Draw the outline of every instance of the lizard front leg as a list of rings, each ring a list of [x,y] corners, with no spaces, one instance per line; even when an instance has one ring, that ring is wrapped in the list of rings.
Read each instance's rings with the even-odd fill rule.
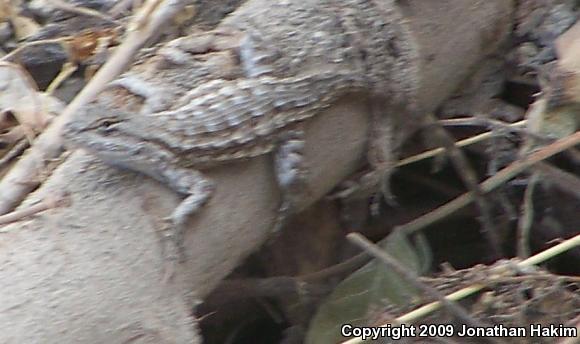
[[[289,216],[299,210],[302,202],[307,191],[306,179],[307,169],[305,165],[303,154],[304,146],[304,132],[301,128],[289,131],[283,134],[280,138],[280,142],[274,153],[274,164],[277,181],[282,193],[282,199],[275,225],[272,232],[277,233],[285,223]]]
[[[163,244],[164,256],[169,262],[168,270],[166,273],[166,279],[172,277],[175,263],[184,261],[186,257],[184,243],[184,235],[187,222],[191,215],[195,214],[210,198],[215,188],[213,182],[208,179],[200,172],[196,170],[179,167],[164,166],[164,168],[156,179],[160,179],[173,190],[186,196],[167,219],[169,223],[167,228],[164,231],[165,235]]]

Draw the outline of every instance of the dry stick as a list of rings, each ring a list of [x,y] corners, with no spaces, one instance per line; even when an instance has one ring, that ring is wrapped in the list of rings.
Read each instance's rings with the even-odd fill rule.
[[[305,283],[311,283],[320,282],[330,278],[340,277],[344,275],[348,276],[349,275],[363,266],[372,259],[367,255],[363,254],[359,254],[348,259],[342,262],[323,269],[315,272],[299,276],[297,278]]]
[[[46,167],[46,162],[59,156],[63,148],[63,141],[61,135],[62,128],[79,109],[94,98],[112,80],[123,71],[139,48],[154,35],[158,34],[162,25],[185,5],[186,0],[165,0],[161,5],[159,0],[151,0],[145,4],[142,12],[148,15],[138,15],[128,29],[128,35],[121,45],[116,49],[111,57],[95,75],[91,80],[67,107],[38,138],[32,147],[0,182],[0,214],[5,214],[17,206],[40,182],[40,175]]]
[[[574,248],[580,246],[580,234],[548,249],[516,264],[517,268],[523,268],[539,264],[562,253]],[[431,313],[439,309],[442,305],[440,301],[436,301],[420,307],[395,319],[395,323],[410,323]],[[485,288],[486,284],[475,284],[448,295],[444,299],[448,301],[457,301],[474,294]],[[363,342],[358,338],[354,338],[341,344],[353,344]],[[389,323],[380,326],[385,327],[392,325]]]
[[[514,123],[510,123],[498,120],[490,119],[486,118],[472,117],[467,118],[458,118],[438,120],[438,124],[439,123],[444,126],[486,126],[490,129],[497,130],[503,130],[511,132],[520,133],[533,138],[545,141],[550,139],[547,137],[531,131],[525,127],[523,128],[519,125],[513,125],[521,122]]]
[[[29,141],[26,139],[22,139],[7,152],[0,160],[0,168],[1,168],[8,163],[17,156],[21,154],[29,145]]]
[[[434,288],[420,281],[418,276],[413,271],[408,269],[403,266],[393,257],[378,246],[374,244],[359,233],[351,233],[346,236],[349,240],[364,250],[369,254],[376,258],[393,270],[416,288],[420,290],[425,294],[437,300],[451,313],[459,319],[472,327],[488,327],[486,324],[474,318],[462,307],[457,304],[453,301],[446,299],[445,295]],[[492,338],[485,338],[486,341],[494,343],[503,343],[503,341]],[[342,343],[345,344],[351,341]]]
[[[493,223],[492,218],[491,208],[486,200],[478,183],[478,179],[476,173],[471,166],[462,151],[458,148],[450,134],[438,123],[436,118],[431,114],[427,114],[426,119],[430,125],[434,127],[434,133],[447,152],[457,172],[465,185],[471,192],[479,209],[480,213],[479,220],[482,226],[482,231],[489,245],[493,252],[494,258],[503,257],[501,246],[497,231]]]
[[[329,291],[323,284],[330,278],[342,279],[360,268],[371,260],[371,257],[366,254],[362,253],[342,262],[312,273],[296,276],[280,276],[258,279],[233,279],[223,281],[213,292],[214,295],[219,295],[219,300],[211,301],[221,304],[244,298],[253,297],[287,297],[290,295],[314,294],[319,295]]]
[[[0,217],[0,226],[10,223],[18,221],[24,218],[46,210],[58,207],[64,205],[68,198],[63,194],[54,195],[45,199],[38,203],[26,208],[17,210],[8,214],[2,215]]]
[[[445,152],[445,148],[436,148],[401,160],[394,166],[400,167],[442,154]],[[484,133],[474,136],[470,138],[459,141],[455,144],[459,147],[462,147],[474,144],[488,139],[495,135],[492,131],[489,131]],[[518,127],[526,125],[527,121],[523,120],[518,122],[510,124],[509,127]]]
[[[46,94],[52,95],[57,88],[67,79],[78,69],[78,64],[67,61],[63,65],[58,75],[54,78],[46,89]]]
[[[533,165],[554,155],[580,144],[580,131],[576,133],[552,143],[522,159],[514,162],[480,184],[482,192],[489,192],[496,188]],[[449,202],[437,209],[410,222],[402,226],[397,228],[407,233],[412,233],[417,231],[442,219],[472,202],[475,199],[471,193],[466,193]]]
[[[48,39],[30,42],[26,42],[10,52],[0,58],[0,61],[6,62],[10,62],[12,57],[16,56],[18,54],[25,49],[34,46],[44,45],[45,44],[58,43],[60,44],[67,40],[67,37],[59,37],[61,38]]]
[[[530,178],[524,194],[524,197],[522,206],[521,215],[518,220],[517,231],[517,256],[520,258],[526,258],[531,255],[530,246],[530,233],[534,215],[533,196],[539,177],[539,173],[534,173]]]

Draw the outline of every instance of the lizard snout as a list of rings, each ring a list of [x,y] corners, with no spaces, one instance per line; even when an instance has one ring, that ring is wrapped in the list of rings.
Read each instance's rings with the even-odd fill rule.
[[[62,133],[65,138],[70,138],[77,134],[81,131],[81,126],[78,122],[74,121],[69,121],[64,125]]]

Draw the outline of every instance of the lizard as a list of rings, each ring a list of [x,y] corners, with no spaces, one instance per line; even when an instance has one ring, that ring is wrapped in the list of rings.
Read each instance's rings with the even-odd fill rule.
[[[178,253],[171,260],[184,260],[183,236],[187,219],[201,209],[211,196],[215,186],[202,172],[214,166],[266,154],[273,154],[275,174],[283,195],[276,228],[299,207],[307,171],[302,158],[304,122],[321,112],[348,92],[365,91],[370,97],[372,122],[369,141],[368,157],[374,184],[391,168],[392,151],[399,122],[395,114],[383,114],[386,104],[411,104],[418,89],[418,49],[408,24],[393,0],[250,0],[233,12],[214,30],[179,38],[166,44],[150,58],[153,71],[129,72],[109,87],[123,88],[145,100],[140,111],[124,111],[117,109],[101,97],[81,111],[65,126],[63,134],[69,144],[85,149],[111,165],[145,174],[160,181],[185,197],[169,217],[173,225],[168,234]],[[205,75],[187,91],[188,84],[178,79],[170,84],[155,78],[155,70],[180,69],[189,59],[225,51],[235,57],[237,72],[225,77]],[[186,80],[188,74],[180,72]]]

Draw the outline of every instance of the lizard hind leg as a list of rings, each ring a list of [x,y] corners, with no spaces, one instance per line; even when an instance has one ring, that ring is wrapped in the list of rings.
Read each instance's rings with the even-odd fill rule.
[[[280,143],[274,153],[274,164],[277,181],[282,193],[282,199],[275,225],[272,232],[277,233],[281,229],[286,222],[289,216],[297,212],[300,208],[305,195],[307,191],[306,177],[307,169],[303,158],[304,144],[304,133],[302,129],[296,129],[284,133],[280,138]]]
[[[371,107],[370,116],[370,128],[368,145],[367,150],[367,160],[370,168],[342,182],[331,196],[332,199],[338,199],[343,202],[343,206],[352,201],[366,199],[372,195],[371,205],[371,212],[374,214],[378,213],[380,199],[383,198],[389,202],[394,203],[394,197],[392,194],[389,181],[395,165],[395,161],[396,139],[394,131],[396,118],[390,114],[384,114],[386,103],[379,100],[372,99],[370,103]]]

